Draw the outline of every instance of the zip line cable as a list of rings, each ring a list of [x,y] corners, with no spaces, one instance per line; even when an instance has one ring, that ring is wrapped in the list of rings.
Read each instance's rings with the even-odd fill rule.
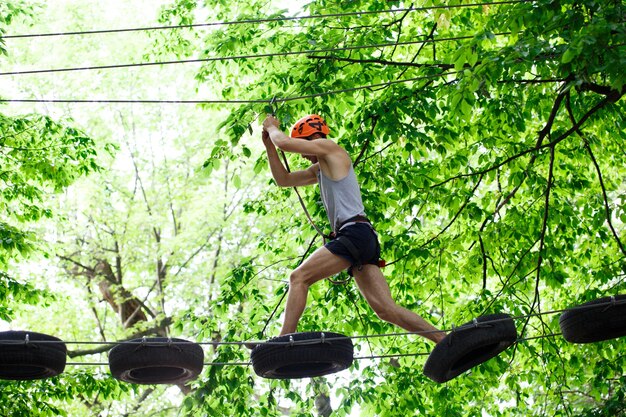
[[[105,103],[122,104],[227,104],[259,104],[284,103],[290,101],[300,100],[368,89],[387,87],[391,85],[409,82],[439,78],[456,74],[459,72],[453,71],[443,73],[400,80],[389,81],[382,83],[354,87],[311,94],[307,95],[282,98],[243,100],[137,100],[131,99],[127,100],[123,99],[6,99],[0,98],[0,102],[29,103],[97,103],[101,104]]]
[[[41,344],[61,344],[114,346],[123,345],[134,345],[139,346],[143,344],[148,344],[153,346],[186,345],[194,343],[198,345],[206,345],[215,347],[220,345],[231,346],[240,346],[260,344],[267,345],[289,346],[319,344],[321,339],[304,340],[292,342],[252,341],[189,342],[191,341],[179,342],[171,340],[160,342],[152,342],[143,337],[141,341],[117,341],[113,342],[101,341],[63,341],[43,340],[29,341],[28,339],[24,340],[0,340],[0,345]],[[420,335],[444,332],[448,333],[471,329],[477,327],[482,327],[495,323],[511,320],[519,320],[528,318],[561,313],[568,311],[581,311],[595,309],[606,307],[603,311],[614,306],[626,304],[626,299],[616,300],[613,296],[611,301],[587,305],[583,305],[537,313],[532,313],[506,318],[487,320],[479,322],[470,323],[462,326],[439,330],[433,330],[413,332],[393,333],[335,337],[325,337],[324,340],[330,342],[334,340],[342,340],[349,339],[353,340],[416,335]],[[516,342],[552,337],[560,335],[560,333],[550,333],[552,334],[520,338]]]
[[[322,53],[360,50],[364,49],[393,47],[442,42],[471,39],[475,36],[468,35],[462,36],[443,38],[427,38],[423,40],[399,42],[391,42],[379,44],[339,47],[315,50],[293,51],[244,55],[225,57],[212,57],[181,60],[164,61],[107,65],[45,69],[0,72],[0,76],[50,73],[84,71],[154,66],[221,61],[268,58],[273,57],[282,57]],[[495,37],[508,35],[512,32],[503,32],[492,35]]]
[[[112,29],[61,32],[30,34],[12,35],[0,36],[3,39],[10,39],[67,36],[101,34],[144,31],[166,30],[177,29],[203,27],[226,26],[232,25],[245,24],[280,22],[313,19],[323,19],[327,18],[357,16],[392,13],[400,13],[418,11],[427,11],[431,10],[465,8],[496,5],[501,5],[532,2],[529,0],[512,0],[508,1],[459,4],[457,5],[447,5],[391,9],[375,11],[363,11],[323,14],[318,15],[298,16],[270,18],[247,19],[241,20],[203,23],[183,25],[175,25]]]

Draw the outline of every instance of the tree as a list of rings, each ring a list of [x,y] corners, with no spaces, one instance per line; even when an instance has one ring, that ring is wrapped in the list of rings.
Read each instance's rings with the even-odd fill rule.
[[[68,97],[64,84],[79,86],[74,93],[119,95],[118,85],[142,98],[156,86],[176,85],[180,97],[187,97],[181,80],[195,76],[199,90],[250,103],[233,105],[228,115],[208,104],[201,115],[186,109],[105,106],[98,112],[67,106],[67,112],[81,117],[102,140],[119,138],[118,161],[104,160],[105,172],[71,188],[59,201],[69,221],[56,223],[59,284],[77,298],[72,302],[54,290],[57,300],[20,317],[47,326],[64,336],[98,342],[162,333],[205,342],[208,365],[199,379],[169,398],[162,387],[129,387],[96,368],[79,368],[33,388],[23,385],[13,393],[32,392],[56,410],[73,415],[151,414],[156,415],[311,415],[378,415],[560,415],[575,416],[624,415],[624,339],[574,347],[560,338],[556,311],[595,298],[624,291],[624,173],[624,5],[619,2],[534,1],[476,6],[430,2],[419,8],[400,2],[309,2],[300,13],[307,18],[285,19],[286,12],[272,9],[265,3],[179,0],[161,11],[161,24],[188,25],[201,16],[224,22],[247,21],[206,30],[194,27],[152,33],[153,48],[144,58],[156,61],[201,56],[209,59],[200,70],[177,73],[168,65],[156,74],[126,72],[102,75],[99,83],[90,82],[92,76],[59,78],[55,85],[33,82],[34,88]],[[320,283],[313,288],[300,330],[331,330],[357,337],[354,368],[333,376],[307,381],[268,381],[255,377],[250,367],[236,365],[248,360],[248,352],[236,342],[275,335],[289,272],[322,240],[305,216],[294,190],[278,188],[271,182],[259,141],[259,116],[274,110],[286,129],[303,113],[318,112],[331,123],[331,137],[352,153],[368,213],[377,228],[389,266],[384,269],[396,300],[447,329],[485,313],[506,312],[515,317],[520,341],[497,358],[444,385],[435,384],[419,372],[430,347],[415,336],[404,335],[372,315],[352,284]],[[298,190],[316,226],[326,228],[316,186]],[[131,63],[147,39],[136,35],[119,49],[99,39],[101,51],[114,50]],[[98,360],[105,345],[71,351],[75,358]],[[76,61],[93,50],[73,45],[58,58]],[[36,410],[32,402],[21,400],[20,410]],[[204,122],[210,119],[221,121],[220,131]],[[291,170],[303,162],[289,158]],[[66,319],[61,327],[53,321],[60,315]]]
[[[181,108],[172,113],[170,106],[156,106],[151,109],[112,106],[97,112],[84,113],[67,106],[65,112],[77,115],[100,142],[118,141],[116,159],[101,157],[98,161],[103,167],[100,174],[76,185],[55,200],[58,210],[64,214],[64,220],[42,226],[41,230],[54,230],[55,239],[49,252],[59,260],[47,266],[53,272],[47,282],[40,283],[56,298],[44,309],[29,312],[15,305],[19,313],[13,323],[37,323],[37,329],[46,329],[68,341],[80,339],[95,341],[95,346],[68,345],[68,361],[106,361],[111,341],[143,336],[174,335],[179,331],[172,326],[182,318],[194,316],[198,306],[211,306],[217,296],[217,280],[233,267],[231,259],[240,260],[255,235],[230,219],[240,212],[242,199],[255,194],[256,173],[243,170],[235,153],[226,158],[219,152],[213,153],[213,161],[203,169],[204,155],[198,151],[208,139],[213,140],[214,123],[207,123],[205,114]],[[161,409],[164,414],[176,407],[177,397],[172,402],[162,396],[164,389],[132,389],[115,381],[99,367],[82,369],[71,366],[59,379],[33,387],[44,393],[36,398],[51,406],[40,414],[63,412],[75,415],[88,415],[117,410],[128,413]],[[113,74],[100,80],[97,87],[106,92],[113,85],[122,86],[137,95],[153,93],[153,85],[176,81],[176,74],[170,75],[162,71],[149,79],[141,74]],[[72,83],[80,85],[73,93],[94,94],[94,84],[76,77],[55,78],[54,83],[34,82],[24,89],[29,92],[56,95]],[[57,57],[76,62],[92,51],[93,38],[84,44],[74,43],[71,49],[61,49]],[[29,389],[10,383],[17,394],[6,401],[13,408]],[[144,52],[137,38],[137,43],[118,53],[132,58]],[[19,51],[23,61],[37,60],[39,44],[29,51]],[[192,336],[219,338],[220,328]],[[94,11],[78,8],[73,11],[88,20]],[[36,404],[24,400],[23,408],[35,413]],[[85,392],[76,399],[64,392]],[[65,318],[59,329],[59,317]],[[186,393],[190,387],[179,387]],[[213,204],[206,204],[207,195]],[[47,389],[57,383],[57,389]]]
[[[576,349],[549,335],[558,332],[557,316],[544,313],[624,289],[623,178],[624,100],[624,6],[619,2],[593,2],[544,1],[474,7],[449,7],[415,10],[403,2],[381,3],[362,1],[339,5],[319,0],[306,5],[306,15],[332,15],[295,21],[271,20],[255,25],[229,25],[204,37],[206,58],[274,53],[260,70],[256,59],[210,60],[197,75],[201,82],[229,81],[228,97],[275,100],[286,129],[301,113],[322,113],[335,129],[333,135],[353,155],[369,213],[381,234],[385,255],[391,259],[390,284],[401,301],[436,319],[443,328],[489,311],[504,311],[524,318],[517,321],[521,340],[510,353],[474,371],[470,377],[438,388],[410,370],[420,366],[421,360],[402,360],[399,369],[366,365],[344,391],[340,414],[355,404],[375,415],[420,413],[477,415],[482,409],[494,414],[555,415],[583,413],[585,409],[613,403],[624,365],[617,353],[623,340]],[[330,308],[322,285],[302,327],[316,328],[341,316],[349,319],[334,326],[350,334],[373,334],[390,331],[367,317],[362,325],[335,300]],[[234,110],[223,125],[235,149],[262,106],[254,103]],[[262,5],[254,2],[246,10],[221,2],[206,4],[223,21],[254,19]],[[178,2],[168,22],[197,13],[195,2]],[[405,351],[387,341],[370,343],[369,349],[385,352]],[[195,408],[215,411],[207,397],[198,396]],[[423,394],[416,398],[409,387],[419,386]],[[400,11],[384,13],[395,5]]]
[[[53,217],[54,213],[49,202],[53,194],[65,189],[79,178],[96,171],[100,168],[97,161],[97,147],[94,141],[81,130],[73,126],[71,120],[55,120],[48,115],[34,113],[23,115],[0,115],[0,208],[2,215],[0,222],[0,320],[9,321],[15,319],[16,311],[26,305],[48,305],[55,296],[40,286],[15,277],[14,272],[18,270],[18,264],[34,254],[47,254],[46,245],[34,231],[37,223]],[[52,396],[70,398],[74,393],[63,388],[63,379],[57,379],[58,387],[53,387],[51,383],[43,383],[37,387],[1,381],[0,408],[3,415],[56,415],[60,412],[54,404],[48,401],[48,395],[41,395],[41,389],[46,387],[57,393]],[[5,2],[0,7],[0,53],[7,55],[1,36],[4,32],[4,26],[15,20],[32,17],[34,8],[23,2]]]
[[[99,169],[96,159],[96,147],[94,142],[80,130],[70,125],[71,121],[56,121],[46,115],[34,114],[15,116],[0,114],[0,180],[2,184],[0,191],[0,208],[4,214],[0,222],[0,264],[4,295],[0,307],[5,319],[10,317],[7,312],[11,302],[38,301],[37,293],[31,285],[20,283],[5,273],[11,266],[11,261],[20,256],[26,257],[41,244],[33,232],[28,229],[30,224],[53,216],[52,211],[46,201],[52,193],[64,189],[80,177]],[[19,2],[3,4],[0,10],[0,24],[9,24],[14,19],[31,15],[32,9]]]

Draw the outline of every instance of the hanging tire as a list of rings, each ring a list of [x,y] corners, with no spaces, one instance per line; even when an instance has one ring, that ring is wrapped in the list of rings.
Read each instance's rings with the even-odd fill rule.
[[[470,369],[496,356],[517,341],[517,332],[512,318],[506,314],[494,314],[479,317],[474,321],[466,323],[448,334],[442,341],[438,343],[428,357],[423,370],[424,374],[435,382],[442,383],[452,379]]]
[[[315,377],[335,373],[350,367],[353,361],[353,344],[351,339],[341,334],[326,332],[303,332],[301,333],[294,333],[270,339],[267,343],[258,344],[251,352],[251,360],[255,373],[261,377],[273,379],[289,379]]]
[[[569,309],[562,314],[559,319],[559,323],[563,337],[570,343],[589,343],[602,341],[621,337],[626,335],[626,295],[618,295],[611,297],[605,297],[594,300]]]
[[[144,339],[136,339],[121,343],[113,348],[109,354],[109,365],[111,373],[115,378],[126,382],[138,384],[182,384],[197,377],[202,371],[204,360],[204,353],[200,345],[181,339],[171,338],[148,338]]]
[[[65,343],[56,337],[34,332],[24,331],[6,331],[0,333],[0,379],[11,380],[31,380],[48,378],[61,374],[64,370],[66,363],[66,355],[67,351]]]

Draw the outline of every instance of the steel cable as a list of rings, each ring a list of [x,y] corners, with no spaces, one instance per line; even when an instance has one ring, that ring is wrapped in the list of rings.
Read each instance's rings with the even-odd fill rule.
[[[213,57],[179,60],[149,62],[92,66],[75,67],[44,69],[27,70],[4,72],[0,72],[0,76],[67,72],[100,70],[167,65],[208,62],[237,60],[266,58],[275,57],[283,57],[301,55],[369,49],[405,46],[420,44],[455,41],[475,38],[472,35],[441,38],[427,38],[422,40],[398,42],[392,42],[377,44],[348,46],[322,49],[315,49],[300,51],[291,51],[219,57]],[[494,36],[502,36],[509,35],[510,31],[494,34]]]
[[[232,21],[213,22],[181,25],[172,25],[130,28],[59,32],[10,35],[0,36],[3,39],[11,39],[68,36],[86,35],[144,31],[166,30],[205,27],[224,26],[246,24],[266,23],[328,18],[371,15],[377,14],[396,13],[462,8],[503,5],[521,3],[529,3],[532,1],[526,0],[511,0],[509,1],[473,3],[451,5],[446,5],[403,8],[374,11],[361,11],[323,14],[317,15],[299,16],[268,18],[248,19]]]
[[[289,342],[255,341],[233,341],[207,342],[173,341],[152,342],[146,338],[142,338],[142,340],[122,341],[109,342],[105,341],[64,341],[42,340],[20,341],[22,340],[0,340],[0,345],[33,344],[54,344],[99,345],[109,345],[113,346],[122,345],[136,345],[147,344],[155,346],[176,345],[192,344],[216,346],[224,345],[228,346],[251,345],[259,344],[270,345],[307,345],[320,343],[323,339],[313,339]],[[532,313],[524,315],[513,316],[509,318],[495,319],[482,321],[477,324],[479,327],[512,319],[517,320],[547,315],[562,313],[568,311],[576,311],[596,309],[602,307],[611,308],[609,307],[626,304],[626,299],[622,299],[587,305],[576,306],[564,309],[560,309],[537,313]],[[355,340],[388,337],[416,335],[422,335],[430,333],[463,331],[477,326],[472,323],[461,326],[442,330],[410,332],[390,333],[371,335],[365,335],[334,337],[325,337],[324,341],[342,340],[349,339]],[[560,333],[553,333],[553,334],[523,338],[518,339],[517,341],[531,340],[560,335]]]

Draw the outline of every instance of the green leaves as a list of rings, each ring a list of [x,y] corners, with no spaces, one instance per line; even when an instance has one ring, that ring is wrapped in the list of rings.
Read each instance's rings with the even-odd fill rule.
[[[37,246],[29,224],[53,216],[49,195],[91,172],[103,175],[68,194],[67,221],[59,220],[45,232],[62,237],[59,252],[74,257],[62,265],[62,283],[86,298],[43,310],[46,318],[55,310],[64,318],[47,324],[68,334],[110,339],[152,325],[167,314],[175,324],[170,330],[200,341],[237,341],[268,337],[278,332],[290,272],[321,243],[307,221],[292,189],[278,189],[270,178],[258,127],[271,97],[284,99],[274,109],[285,130],[303,113],[322,113],[330,124],[333,139],[353,157],[368,216],[374,221],[388,265],[383,271],[395,301],[446,330],[483,313],[504,312],[522,316],[561,309],[580,300],[626,290],[623,277],[626,210],[624,195],[626,110],[624,100],[624,5],[616,2],[536,0],[532,2],[341,16],[343,12],[405,8],[407,3],[363,1],[349,2],[314,1],[293,15],[340,14],[330,17],[219,26],[206,30],[184,28],[153,35],[155,49],[145,56],[240,57],[234,60],[206,62],[194,76],[183,72],[114,76],[115,82],[138,93],[198,82],[197,91],[254,103],[214,108],[208,105],[196,120],[189,109],[102,110],[103,119],[89,118],[94,137],[121,137],[120,162],[132,168],[125,171],[114,164],[104,172],[89,134],[43,115],[0,118],[0,262],[4,268],[19,254],[26,256]],[[623,341],[572,347],[558,337],[558,314],[517,319],[523,339],[512,350],[440,387],[419,372],[431,345],[378,319],[352,284],[338,287],[322,281],[312,287],[300,330],[327,328],[356,336],[380,336],[357,340],[357,355],[414,355],[356,361],[351,371],[326,379],[336,415],[491,415],[496,416],[601,415],[603,409],[623,414]],[[98,371],[75,372],[49,384],[11,386],[0,399],[26,415],[153,412],[159,415],[310,415],[314,410],[315,383],[266,381],[256,377],[248,365],[208,366],[187,397],[154,394],[135,410],[138,389],[114,382]],[[198,16],[228,21],[284,16],[261,1],[241,2],[179,0],[161,11],[164,24],[190,24]],[[0,319],[16,319],[17,305],[44,302],[49,297],[20,281],[1,276]],[[125,330],[115,309],[102,301],[99,282],[105,276],[115,281],[116,301],[141,300],[147,320]],[[239,345],[206,345],[206,361],[246,363],[249,353]],[[299,189],[316,224],[326,229],[317,187]],[[104,257],[113,268],[112,275],[94,274],[94,265]],[[114,50],[134,56],[135,37]],[[308,166],[296,155],[288,161],[294,170]],[[428,36],[438,23],[425,44],[402,45]],[[102,84],[104,92],[112,91],[112,82]],[[38,410],[25,397],[44,404]],[[41,81],[42,97],[51,88]],[[295,55],[306,50],[333,50]]]
[[[114,379],[103,373],[95,373],[79,371],[73,371],[69,369],[59,376],[49,379],[34,381],[0,381],[0,412],[4,415],[18,416],[25,415],[39,417],[70,416],[74,413],[81,413],[102,408],[99,402],[113,399],[118,400],[123,398],[135,388]],[[75,399],[79,399],[83,402],[82,406],[75,408],[69,414],[62,403]]]
[[[51,298],[51,295],[45,291],[35,289],[32,284],[19,282],[3,272],[0,271],[0,319],[9,322],[14,318],[15,313],[15,309],[27,305],[32,305],[43,304],[43,300],[47,298]]]
[[[32,115],[21,117],[8,117],[0,115],[0,184],[0,209],[4,215],[4,221],[0,221],[0,266],[5,266],[8,258],[18,253],[25,255],[34,248],[34,233],[21,230],[19,226],[53,216],[46,202],[49,194],[63,189],[80,177],[100,168],[96,160],[96,149],[94,141],[76,129],[59,123],[46,116]]]

